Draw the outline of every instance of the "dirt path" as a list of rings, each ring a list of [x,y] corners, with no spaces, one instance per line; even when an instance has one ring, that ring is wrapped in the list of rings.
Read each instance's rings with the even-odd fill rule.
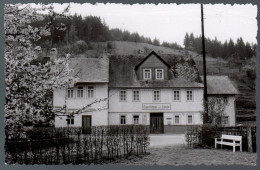
[[[235,164],[240,165],[247,165],[256,166],[256,157],[257,157],[256,153],[238,152],[233,153],[232,150],[210,149],[190,149],[185,146],[187,145],[174,145],[176,146],[156,147],[152,147],[148,149],[149,155],[143,156],[140,158],[134,158],[130,160],[121,160],[123,164],[146,165],[155,165],[153,164],[162,165],[199,165],[203,164],[208,165],[231,165]]]

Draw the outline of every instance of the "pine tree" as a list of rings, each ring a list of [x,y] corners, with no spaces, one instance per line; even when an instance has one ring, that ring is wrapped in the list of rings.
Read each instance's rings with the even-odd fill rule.
[[[230,38],[228,45],[228,54],[227,52],[228,57],[233,57],[234,56],[236,52],[235,49],[235,45],[233,40],[231,39]]]
[[[249,59],[253,57],[253,51],[249,42],[247,42],[245,46],[245,55],[246,59]]]
[[[190,43],[190,38],[188,33],[186,33],[184,39],[184,44],[183,44],[186,50],[187,48],[188,50]]]
[[[189,45],[188,49],[193,51],[195,48],[194,49],[195,44],[195,40],[194,35],[192,32],[189,37]]]
[[[153,44],[153,45],[160,46],[160,42],[159,39],[155,38],[154,37]]]
[[[237,42],[235,47],[237,54],[238,58],[242,60],[246,59],[245,50],[245,44],[242,38],[243,37],[241,37],[237,39]]]
[[[227,41],[225,41],[222,47],[222,49],[221,54],[222,52],[221,57],[225,59],[228,57],[228,45]]]
[[[256,51],[257,45],[255,44],[250,45],[252,46],[252,53],[254,54],[252,54],[255,58],[256,56]]]

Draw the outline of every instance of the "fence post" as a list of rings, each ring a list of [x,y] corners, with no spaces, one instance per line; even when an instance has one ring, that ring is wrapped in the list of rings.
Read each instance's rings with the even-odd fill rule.
[[[249,126],[248,128],[247,126],[247,133],[248,147],[248,152],[253,152],[252,139],[252,132],[251,128],[253,128]]]

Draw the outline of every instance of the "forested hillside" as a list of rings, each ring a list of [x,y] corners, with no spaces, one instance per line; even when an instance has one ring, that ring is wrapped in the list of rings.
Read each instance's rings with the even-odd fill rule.
[[[159,39],[155,38],[152,40],[151,38],[142,36],[135,32],[131,34],[128,30],[114,29],[109,29],[104,20],[102,21],[100,17],[94,16],[87,16],[83,18],[81,15],[75,15],[68,18],[59,18],[52,22],[55,24],[50,28],[52,34],[48,37],[44,37],[36,44],[44,44],[44,47],[48,49],[52,47],[61,47],[68,44],[73,45],[79,41],[81,41],[81,43],[85,43],[89,45],[90,42],[97,42],[116,41],[120,41],[141,42],[158,46],[162,44],[163,46],[179,49],[183,48],[176,43],[172,43],[164,42],[160,43]],[[34,22],[32,26],[37,26],[39,27],[45,25],[49,22],[49,18],[47,16],[44,21],[38,22]]]

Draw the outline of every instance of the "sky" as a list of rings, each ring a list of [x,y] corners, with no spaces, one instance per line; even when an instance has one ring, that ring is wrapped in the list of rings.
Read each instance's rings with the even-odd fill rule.
[[[157,38],[162,42],[164,41],[171,42],[176,42],[182,46],[186,32],[191,33],[193,32],[195,36],[201,35],[201,9],[200,4],[184,4],[180,5],[174,4],[160,4],[156,5],[152,4],[136,4],[132,5],[122,4],[103,4],[99,3],[94,5],[92,4],[82,4],[70,3],[70,14],[74,15],[76,13],[82,15],[83,17],[89,15],[99,16],[104,19],[109,28],[118,28],[132,32],[138,32],[140,36],[141,34],[152,39]],[[216,38],[223,42],[231,38],[235,41],[241,36],[245,42],[256,43],[257,29],[257,6],[250,4],[243,5],[239,4],[233,5],[213,4],[204,4],[204,23],[205,37]],[[66,4],[54,4],[55,10],[58,12],[65,8]]]

